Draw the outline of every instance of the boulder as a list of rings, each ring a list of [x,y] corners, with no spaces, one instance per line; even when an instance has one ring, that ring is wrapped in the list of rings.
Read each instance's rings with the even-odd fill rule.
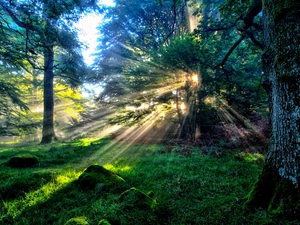
[[[39,163],[39,161],[37,157],[29,154],[20,154],[22,155],[18,155],[11,157],[7,163],[7,165],[13,168],[23,168],[32,167]]]
[[[80,175],[77,182],[82,189],[84,189],[91,190],[96,189],[96,191],[112,191],[119,190],[121,191],[126,190],[126,181],[122,178],[113,172],[99,165],[91,165]]]

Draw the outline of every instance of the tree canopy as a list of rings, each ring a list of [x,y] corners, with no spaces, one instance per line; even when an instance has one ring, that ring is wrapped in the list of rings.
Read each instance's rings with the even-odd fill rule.
[[[93,1],[62,1],[58,2],[52,1],[37,1],[35,0],[23,2],[13,1],[8,2],[0,1],[1,11],[5,16],[1,18],[6,29],[17,34],[17,42],[19,42],[19,50],[14,52],[21,55],[16,55],[12,52],[8,53],[10,58],[20,58],[26,61],[30,64],[29,68],[44,72],[44,106],[43,129],[42,143],[47,143],[52,141],[55,137],[53,119],[54,102],[53,85],[53,78],[59,76],[73,86],[78,86],[81,82],[83,77],[88,74],[87,68],[83,61],[81,53],[80,44],[78,40],[76,31],[72,29],[71,23],[79,19],[82,12],[87,8],[95,5]],[[61,6],[58,9],[57,5]]]

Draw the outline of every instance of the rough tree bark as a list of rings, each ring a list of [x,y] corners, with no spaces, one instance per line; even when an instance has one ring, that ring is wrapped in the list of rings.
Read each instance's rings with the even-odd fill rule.
[[[271,85],[270,92],[272,133],[265,165],[261,175],[248,196],[247,204],[251,206],[262,207],[271,210],[282,210],[290,212],[289,216],[295,216],[299,217],[300,213],[299,209],[300,203],[300,113],[300,7],[300,0],[262,0],[262,4],[264,20],[264,34],[265,50],[263,56],[263,66],[269,82]]]

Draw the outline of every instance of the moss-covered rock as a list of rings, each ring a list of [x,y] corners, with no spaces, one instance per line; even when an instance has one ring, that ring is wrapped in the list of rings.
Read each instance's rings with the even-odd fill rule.
[[[8,160],[7,165],[13,168],[25,168],[32,167],[38,164],[39,162],[38,158],[36,156],[28,154],[20,154],[22,155],[17,155],[12,157]]]
[[[99,165],[93,165],[89,167],[88,167],[79,177],[77,182],[82,189],[86,189],[90,190],[95,189],[98,191],[113,191],[118,190],[122,191],[126,189],[126,181],[122,178],[113,172]]]
[[[111,224],[108,220],[104,219],[101,219],[98,224],[99,225],[111,225]]]
[[[145,193],[140,190],[136,188],[133,187],[123,192],[119,197],[119,202],[123,203],[126,208],[131,208],[148,209],[152,209],[157,205],[156,200],[154,197],[154,193],[151,191],[147,193]]]
[[[81,217],[77,217],[69,219],[65,224],[66,225],[89,225],[88,221],[87,221],[86,217],[82,216]]]

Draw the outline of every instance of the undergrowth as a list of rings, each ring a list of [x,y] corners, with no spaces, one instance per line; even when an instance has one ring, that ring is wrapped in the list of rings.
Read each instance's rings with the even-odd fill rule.
[[[224,153],[219,156],[202,153],[196,146],[188,149],[189,155],[182,154],[176,146],[170,151],[162,145],[132,145],[123,150],[112,141],[107,138],[99,140],[90,140],[84,139],[74,142],[57,143],[47,146],[33,146],[6,148],[0,149],[0,224],[30,225],[39,224],[104,224],[108,222],[112,224],[172,224],[176,225],[185,224],[297,224],[297,221],[278,220],[277,216],[260,209],[250,211],[244,207],[244,199],[253,185],[262,169],[263,156],[256,153],[240,153],[230,150],[223,149]],[[126,182],[129,190],[138,190],[125,197],[123,193],[105,192],[100,189],[88,190],[81,190],[76,183],[79,176],[91,164],[99,164],[121,176]],[[9,168],[5,163],[9,158],[20,153],[27,153],[39,157],[39,164],[32,168],[20,169]],[[143,205],[140,201],[144,201]]]

